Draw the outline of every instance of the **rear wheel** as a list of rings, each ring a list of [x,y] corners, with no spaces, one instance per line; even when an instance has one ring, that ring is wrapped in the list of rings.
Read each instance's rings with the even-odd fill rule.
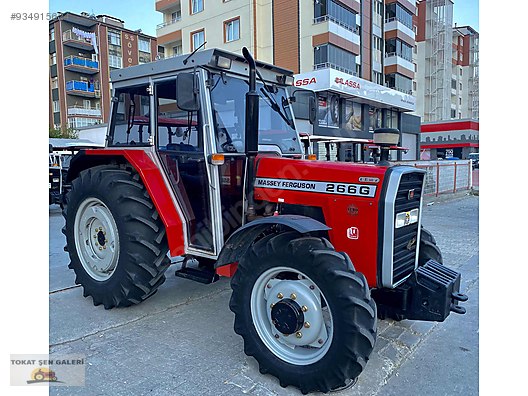
[[[63,211],[66,222],[63,232],[67,240],[67,248],[71,261],[68,267],[75,271],[77,284],[81,284],[84,289],[84,296],[92,296],[94,305],[103,304],[106,309],[128,306],[139,303],[154,294],[165,279],[164,273],[171,263],[166,254],[168,249],[164,226],[139,176],[133,169],[116,165],[105,165],[91,168],[82,172],[72,183],[71,189],[67,194]]]
[[[346,254],[336,252],[327,240],[321,238],[303,237],[294,231],[266,236],[254,244],[240,262],[231,283],[233,291],[229,307],[235,314],[235,332],[243,337],[245,353],[257,359],[261,373],[270,373],[279,379],[281,386],[294,385],[304,393],[319,391],[325,392],[345,386],[348,380],[356,378],[362,371],[374,346],[376,335],[376,306],[370,295],[369,288],[363,275],[354,271],[352,264]]]

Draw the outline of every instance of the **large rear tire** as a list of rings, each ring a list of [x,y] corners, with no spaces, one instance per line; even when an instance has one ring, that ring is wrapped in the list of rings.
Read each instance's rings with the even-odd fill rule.
[[[230,308],[235,314],[234,331],[244,338],[244,352],[258,361],[261,373],[270,373],[279,379],[281,386],[296,385],[304,394],[314,391],[326,392],[345,386],[348,380],[354,379],[362,372],[374,347],[377,327],[376,306],[371,297],[365,277],[355,271],[347,255],[336,252],[326,239],[302,236],[294,231],[265,236],[252,245],[239,263],[237,271],[231,281],[232,293]]]
[[[168,247],[164,226],[139,176],[133,168],[122,165],[104,165],[90,168],[81,172],[71,185],[71,189],[66,196],[63,212],[66,222],[63,232],[66,237],[70,261],[69,268],[74,270],[76,276],[75,283],[83,285],[85,297],[92,296],[94,305],[104,304],[105,309],[128,306],[139,303],[153,295],[165,280],[164,273],[171,263],[167,255]]]

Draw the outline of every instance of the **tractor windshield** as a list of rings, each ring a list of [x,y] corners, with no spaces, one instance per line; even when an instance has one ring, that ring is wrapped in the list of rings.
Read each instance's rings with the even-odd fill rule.
[[[217,147],[218,152],[231,153],[243,153],[245,146],[245,96],[248,90],[248,83],[241,79],[214,73],[212,86],[210,90],[213,109]],[[267,149],[277,148],[284,154],[302,154],[301,146],[294,128],[293,117],[288,104],[288,96],[284,87],[272,85],[263,86],[259,81],[256,88],[261,97],[259,107],[259,145],[268,146]]]

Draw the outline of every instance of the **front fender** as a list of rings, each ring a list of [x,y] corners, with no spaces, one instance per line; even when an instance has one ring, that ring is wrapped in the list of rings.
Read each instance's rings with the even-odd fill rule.
[[[322,223],[309,217],[297,215],[279,215],[277,216],[271,216],[258,219],[246,224],[233,233],[225,244],[215,264],[215,268],[237,262],[243,257],[247,250],[257,237],[265,231],[276,225],[281,225],[296,231],[302,234],[319,231],[327,231],[331,228]]]

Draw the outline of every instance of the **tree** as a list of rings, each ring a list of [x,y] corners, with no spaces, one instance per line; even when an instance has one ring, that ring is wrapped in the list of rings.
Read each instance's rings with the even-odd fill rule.
[[[78,138],[78,133],[73,128],[69,127],[65,129],[55,128],[51,128],[50,126],[49,131],[49,138],[59,138],[74,139]]]

